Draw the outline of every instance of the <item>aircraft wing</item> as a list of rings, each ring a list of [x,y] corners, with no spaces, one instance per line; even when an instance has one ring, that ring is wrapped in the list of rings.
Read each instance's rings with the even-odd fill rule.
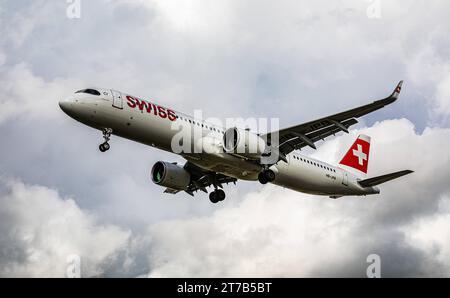
[[[302,148],[308,146],[316,149],[315,143],[320,140],[323,140],[327,137],[335,134],[341,131],[348,133],[348,128],[358,122],[357,118],[361,117],[384,107],[396,101],[400,93],[402,87],[403,81],[400,81],[393,93],[389,97],[349,110],[333,115],[291,127],[278,131],[279,137],[279,143],[278,147],[280,155],[282,155],[281,159],[291,152]],[[261,136],[270,142],[271,133]]]
[[[195,191],[202,191],[208,194],[207,187],[212,186],[220,188],[223,188],[222,184],[236,183],[237,179],[221,174],[210,171],[207,171],[201,168],[190,162],[185,162],[184,169],[188,171],[191,175],[191,183],[185,191],[189,194],[193,196]],[[181,191],[168,188],[163,192],[166,193],[175,194]]]

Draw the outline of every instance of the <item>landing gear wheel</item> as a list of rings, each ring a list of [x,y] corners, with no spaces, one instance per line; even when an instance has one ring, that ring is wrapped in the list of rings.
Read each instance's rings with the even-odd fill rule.
[[[105,152],[109,150],[110,148],[109,142],[111,135],[113,131],[111,128],[106,128],[102,130],[104,141],[104,143],[99,146],[99,149],[101,152]]]
[[[268,183],[268,180],[265,174],[263,173],[265,172],[261,172],[260,174],[259,172],[258,178],[259,182],[264,185]]]
[[[213,193],[212,191],[209,195],[209,198],[211,202],[215,204],[219,202],[218,196],[217,195],[215,191]]]
[[[266,170],[259,173],[258,178],[259,182],[264,185],[275,180],[275,173],[271,170]]]
[[[110,145],[108,143],[104,143],[99,146],[99,150],[102,152],[105,152],[109,150],[110,149]]]
[[[209,198],[211,202],[215,204],[219,202],[224,200],[226,196],[225,192],[221,189],[217,189],[209,194]]]
[[[269,182],[271,182],[275,180],[275,174],[272,170],[269,170],[265,171],[265,174]]]
[[[221,189],[219,189],[215,191],[216,193],[216,195],[220,202],[221,201],[225,200],[226,195],[224,191]]]

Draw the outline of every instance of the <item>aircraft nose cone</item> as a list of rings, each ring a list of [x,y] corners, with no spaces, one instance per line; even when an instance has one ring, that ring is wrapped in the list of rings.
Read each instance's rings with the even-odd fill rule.
[[[66,113],[66,114],[70,116],[73,109],[73,101],[69,99],[64,99],[60,101],[59,100],[59,105],[62,111]]]
[[[59,105],[61,109],[61,110],[66,111],[68,109],[69,103],[65,101],[59,101]]]

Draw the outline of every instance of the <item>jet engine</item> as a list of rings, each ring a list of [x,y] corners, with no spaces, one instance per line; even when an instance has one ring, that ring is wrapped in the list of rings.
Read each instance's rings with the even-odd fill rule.
[[[223,147],[225,152],[236,155],[241,157],[253,159],[259,159],[265,151],[267,147],[265,140],[259,136],[247,130],[243,130],[236,128],[231,128],[226,130],[223,137]]]
[[[177,190],[185,190],[189,185],[191,180],[191,176],[189,172],[184,169],[176,164],[160,161],[152,167],[151,173],[152,181],[156,184],[165,187]]]

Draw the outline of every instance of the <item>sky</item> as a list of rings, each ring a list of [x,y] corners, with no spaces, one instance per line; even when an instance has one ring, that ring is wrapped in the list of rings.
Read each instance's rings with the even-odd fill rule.
[[[450,121],[450,40],[448,36],[450,3],[444,0],[428,1],[411,0],[271,1],[266,0],[224,1],[188,0],[179,1],[81,0],[79,11],[64,0],[47,1],[43,0],[25,1],[0,0],[0,260],[0,277],[64,277],[67,273],[69,255],[80,256],[82,277],[366,277],[368,255],[380,255],[382,277],[441,277],[450,275]],[[97,150],[102,134],[71,119],[59,109],[58,101],[78,90],[90,86],[112,88],[157,102],[188,114],[201,109],[205,117],[254,117],[279,118],[280,126],[287,127],[358,106],[388,96],[400,80],[405,81],[400,99],[394,104],[365,117],[346,135],[340,134],[319,144],[317,151],[307,149],[302,152],[331,163],[337,163],[359,133],[366,133],[372,137],[369,177],[409,168],[416,173],[382,186],[380,195],[363,198],[352,197],[335,200],[295,192],[275,186],[241,181],[235,186],[226,186],[227,200],[218,205],[211,204],[206,194],[169,196],[151,182],[149,174],[152,165],[159,160],[183,162],[181,157],[116,137],[110,141],[112,149],[105,155]]]

